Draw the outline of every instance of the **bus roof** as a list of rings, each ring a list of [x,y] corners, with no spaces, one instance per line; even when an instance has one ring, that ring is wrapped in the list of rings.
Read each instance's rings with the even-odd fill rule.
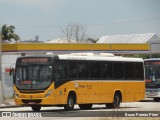
[[[119,56],[115,56],[111,54],[81,54],[83,55],[79,54],[68,54],[56,55],[52,54],[54,55],[46,55],[30,56],[23,56],[18,58],[22,58],[35,57],[33,58],[38,57],[53,57],[60,60],[83,60],[98,61],[121,61],[136,62],[143,62],[143,59],[141,58],[135,58],[125,57]]]
[[[146,59],[143,61],[160,61],[160,58],[151,58],[150,59]]]
[[[64,60],[89,60],[93,61],[91,60],[96,61],[126,61],[130,62],[128,61],[135,62],[143,62],[143,59],[139,58],[130,58],[128,57],[114,56],[109,57],[111,56],[85,56],[71,55],[58,55],[59,59]]]

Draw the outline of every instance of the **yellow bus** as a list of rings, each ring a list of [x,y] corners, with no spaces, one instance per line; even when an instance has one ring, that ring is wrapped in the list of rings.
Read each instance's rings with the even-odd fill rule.
[[[107,108],[118,108],[121,102],[131,102],[143,100],[145,96],[144,68],[144,61],[140,58],[128,58],[115,56],[111,54],[107,54],[79,53],[75,54],[57,55],[28,56],[26,56],[17,58],[16,64],[16,68],[14,76],[14,93],[15,103],[18,105],[31,106],[33,111],[40,111],[41,107],[50,106],[57,106],[64,107],[65,110],[73,110],[75,103],[79,105],[80,109],[91,109],[93,104],[105,104]]]

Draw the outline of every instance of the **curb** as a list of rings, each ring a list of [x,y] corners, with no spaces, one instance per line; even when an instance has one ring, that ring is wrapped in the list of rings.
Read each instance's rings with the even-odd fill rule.
[[[7,106],[0,106],[0,110],[2,108],[12,108],[23,107],[20,105],[9,105]]]

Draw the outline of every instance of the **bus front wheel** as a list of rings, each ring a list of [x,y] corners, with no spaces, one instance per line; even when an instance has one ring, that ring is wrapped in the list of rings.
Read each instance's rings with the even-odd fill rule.
[[[41,107],[42,106],[36,105],[32,106],[31,105],[32,110],[37,112],[40,111]]]
[[[65,110],[68,111],[75,109],[74,108],[75,100],[73,96],[71,95],[69,95],[68,98],[67,103],[64,107]]]

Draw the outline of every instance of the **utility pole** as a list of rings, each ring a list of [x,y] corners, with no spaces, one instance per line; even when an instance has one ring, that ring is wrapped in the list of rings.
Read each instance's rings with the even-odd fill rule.
[[[150,43],[150,60],[152,57],[152,43]]]
[[[2,91],[3,93],[2,86],[2,58],[1,45],[1,36],[0,38],[0,102],[1,104],[3,100]]]
[[[0,103],[2,103],[4,99],[3,96],[3,86],[2,73],[2,49],[1,48],[2,38],[0,37]],[[1,36],[1,27],[2,27],[0,22],[0,34]]]

